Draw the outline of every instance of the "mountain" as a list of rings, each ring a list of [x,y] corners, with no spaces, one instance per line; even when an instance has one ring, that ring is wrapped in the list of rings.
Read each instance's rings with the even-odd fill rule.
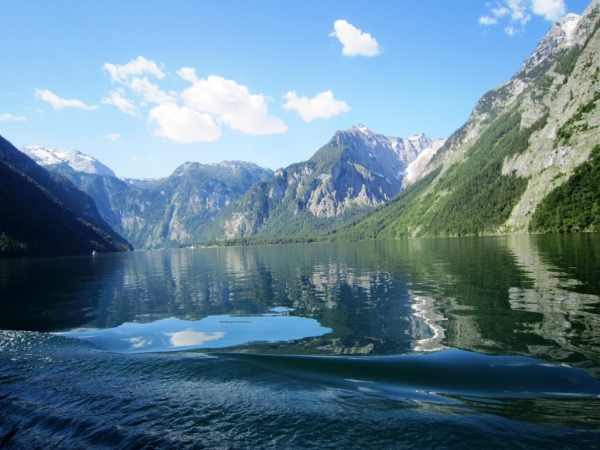
[[[100,175],[116,177],[113,171],[93,157],[74,150],[49,149],[39,146],[25,146],[20,148],[21,152],[25,153],[37,163],[43,166],[59,164],[66,164],[76,171]]]
[[[430,142],[428,146],[424,148],[417,158],[408,165],[406,171],[406,175],[403,180],[403,186],[405,187],[415,182],[421,175],[430,161],[440,148],[442,148],[447,139],[439,139]]]
[[[203,164],[187,162],[175,170],[170,177],[153,180],[135,180],[123,179],[76,170],[70,165],[62,163],[51,163],[45,167],[68,178],[78,187],[94,199],[103,218],[116,230],[128,239],[136,249],[166,248],[204,239],[204,232],[223,208],[246,192],[254,183],[265,180],[273,176],[273,172],[251,163],[234,161],[217,164]]]
[[[124,251],[132,249],[127,241],[112,230],[99,214],[93,200],[74,186],[69,180],[56,174],[51,174],[13,146],[10,142],[0,136],[0,256],[50,256],[84,254],[89,254],[93,252]]]
[[[600,68],[597,56],[600,52],[600,36],[599,29],[600,0],[594,0],[581,17],[570,14],[556,22],[523,66],[509,81],[484,95],[476,105],[467,122],[450,137],[438,151],[415,182],[390,202],[372,213],[361,222],[334,233],[340,239],[356,239],[497,234],[557,231],[600,231],[600,108],[596,107],[600,99]]]
[[[306,162],[293,164],[277,171],[272,179],[258,183],[224,210],[206,236],[215,239],[254,236],[277,236],[299,234],[309,234],[328,230],[343,223],[354,219],[377,206],[384,204],[403,189],[403,179],[410,164],[415,161],[424,150],[431,148],[433,141],[422,133],[406,139],[389,137],[374,133],[362,124],[345,131],[338,131],[328,143]]]

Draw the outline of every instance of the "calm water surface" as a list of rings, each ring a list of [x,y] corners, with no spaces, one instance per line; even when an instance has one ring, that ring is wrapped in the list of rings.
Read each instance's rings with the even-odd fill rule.
[[[589,234],[568,236],[528,236],[198,249],[110,254],[72,258],[0,260],[0,448],[225,448],[600,448],[600,235]]]

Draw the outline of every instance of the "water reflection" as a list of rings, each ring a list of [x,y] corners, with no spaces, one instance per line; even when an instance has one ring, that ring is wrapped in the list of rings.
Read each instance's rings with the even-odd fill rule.
[[[164,335],[172,348],[189,348],[173,344],[194,342],[204,348],[226,342],[232,330],[206,327],[214,317],[228,317],[232,320],[271,320],[265,315],[275,313],[279,320],[308,320],[332,331],[289,338],[260,338],[258,329],[244,328],[244,341],[231,341],[229,346],[258,341],[278,341],[271,345],[255,344],[254,351],[288,353],[385,355],[455,348],[483,353],[533,355],[554,361],[598,366],[600,334],[600,266],[596,263],[600,245],[599,235],[582,237],[530,236],[413,240],[402,241],[200,249],[141,252],[123,255],[100,255],[92,259],[25,260],[0,261],[0,308],[10,313],[0,318],[0,327],[60,331],[79,327],[120,330],[142,324],[186,323]],[[129,336],[128,350],[152,348],[142,333]]]
[[[543,343],[528,345],[529,352],[534,355],[546,355],[557,360],[581,360],[583,355],[586,359],[595,359],[600,351],[600,317],[598,313],[599,299],[597,295],[577,292],[575,288],[586,285],[582,280],[578,280],[567,273],[569,267],[561,268],[549,263],[548,253],[540,250],[545,242],[548,245],[564,242],[564,236],[539,236],[534,239],[515,237],[508,240],[510,248],[521,265],[527,270],[533,281],[533,286],[529,288],[514,287],[509,290],[509,301],[512,309],[531,312],[541,316],[536,322],[527,324],[528,332],[543,338]],[[591,250],[588,245],[585,250]]]

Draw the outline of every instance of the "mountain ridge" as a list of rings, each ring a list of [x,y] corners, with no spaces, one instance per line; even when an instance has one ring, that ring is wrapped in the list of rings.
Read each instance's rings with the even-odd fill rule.
[[[593,147],[600,141],[599,88],[600,66],[596,57],[600,48],[599,18],[600,0],[594,0],[580,18],[569,16],[556,22],[522,67],[509,81],[485,94],[477,103],[468,121],[453,134],[431,160],[420,178],[390,203],[369,215],[360,223],[339,231],[338,239],[359,239],[521,233],[537,232],[530,224],[537,208],[552,191],[569,180],[577,168],[588,161]],[[574,225],[574,230],[590,231],[596,228]],[[600,206],[589,206],[594,212]]]
[[[424,146],[429,146],[433,141],[423,134],[415,135],[412,140],[385,136],[373,132],[362,124],[346,130],[337,131],[328,143],[320,149],[308,160],[277,170],[273,178],[265,183],[258,184],[224,211],[206,237],[212,239],[227,239],[252,236],[287,236],[295,234],[312,234],[329,230],[341,224],[354,219],[369,210],[385,203],[402,190],[407,167],[422,151]]]
[[[93,157],[76,150],[64,150],[55,148],[51,149],[47,149],[41,146],[22,146],[19,150],[29,156],[37,163],[43,166],[65,163],[77,171],[101,175],[116,177],[115,173],[109,168]]]
[[[0,256],[49,256],[87,254],[94,252],[121,251],[131,250],[129,243],[114,231],[101,217],[96,208],[94,201],[87,195],[79,190],[67,179],[44,169],[0,135],[0,211]]]
[[[266,234],[295,232],[304,228],[307,233],[328,229],[348,218],[354,218],[374,207],[386,202],[402,189],[407,168],[426,150],[431,150],[432,140],[421,132],[405,139],[386,136],[372,132],[363,124],[336,132],[329,143],[316,152],[308,161],[293,164],[276,172],[261,168],[253,163],[238,161],[205,164],[186,162],[177,167],[170,176],[158,179],[136,180],[95,173],[86,166],[70,164],[63,155],[74,153],[55,149],[50,152],[42,147],[24,147],[21,151],[37,150],[38,161],[50,170],[65,176],[94,199],[103,218],[116,230],[132,242],[136,249],[163,248],[195,241],[252,235],[260,232]],[[234,207],[228,206],[245,194],[245,214],[234,213],[224,220],[222,216]],[[76,152],[80,159],[98,161],[80,152]],[[287,207],[276,207],[277,200],[285,202]]]
[[[254,182],[272,177],[272,170],[261,168],[255,164],[238,161],[225,161],[217,164],[183,163],[168,177],[150,180],[131,180],[77,171],[65,164],[52,164],[45,167],[68,178],[78,187],[94,199],[103,218],[116,230],[130,241],[136,249],[147,249],[177,246],[195,239],[199,236],[198,231],[207,226],[223,208],[246,191]]]

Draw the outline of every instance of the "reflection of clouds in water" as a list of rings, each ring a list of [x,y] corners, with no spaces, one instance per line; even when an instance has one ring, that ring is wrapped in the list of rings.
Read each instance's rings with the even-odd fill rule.
[[[188,346],[201,345],[209,341],[221,339],[225,336],[225,332],[216,332],[211,334],[207,334],[207,333],[189,330],[173,333],[165,333],[166,336],[170,336],[171,343],[173,347],[183,347]]]
[[[142,337],[133,337],[128,339],[124,339],[124,341],[129,342],[131,346],[131,348],[136,349],[145,347],[153,344],[153,340]]]
[[[292,312],[296,310],[294,308],[280,307],[274,307],[269,310],[278,313]]]

